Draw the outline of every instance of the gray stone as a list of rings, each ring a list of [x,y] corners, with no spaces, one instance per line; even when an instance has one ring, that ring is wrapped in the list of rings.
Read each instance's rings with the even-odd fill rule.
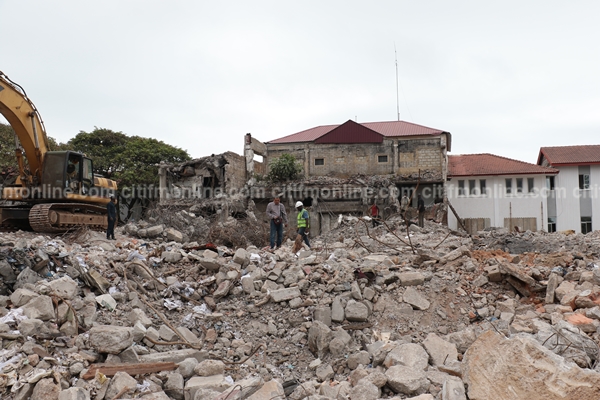
[[[186,392],[189,393],[190,398],[195,398],[195,394],[197,390],[203,389],[207,389],[216,391],[220,393],[229,388],[230,384],[226,381],[224,375],[220,374],[204,377],[196,376],[191,378],[186,382],[185,387]]]
[[[178,243],[182,243],[184,239],[184,238],[183,234],[179,231],[173,228],[169,228],[165,231],[168,242],[169,241],[173,241]]]
[[[181,327],[177,327],[177,331],[179,334],[179,336],[186,340],[188,342],[192,344],[201,344],[201,340],[191,331],[186,327],[180,326]]]
[[[25,337],[34,335],[35,334],[39,334],[44,326],[44,321],[37,319],[26,319],[19,322],[18,327],[19,332]]]
[[[105,398],[112,399],[125,388],[130,388],[126,393],[132,393],[136,391],[137,385],[137,381],[127,373],[122,371],[118,371],[110,381],[108,388],[106,392]]]
[[[300,297],[301,295],[300,289],[297,287],[286,288],[277,290],[270,291],[271,298],[274,302],[278,302],[287,301],[297,297]]]
[[[317,379],[321,382],[327,381],[333,378],[334,374],[333,368],[328,364],[323,364],[319,366],[318,366],[316,370],[316,375]]]
[[[368,320],[369,314],[369,310],[367,306],[354,300],[349,300],[346,306],[345,311],[346,320],[354,322],[363,322]]]
[[[164,262],[171,263],[175,263],[179,262],[182,258],[183,257],[180,251],[166,251],[162,253],[162,259]]]
[[[313,320],[323,322],[326,326],[331,326],[332,321],[331,312],[331,308],[328,306],[319,306],[315,308],[314,313]]]
[[[13,270],[11,266],[7,261],[2,259],[1,261],[0,259],[0,276],[5,281],[3,282],[11,283],[15,282],[17,278],[17,276]]]
[[[195,365],[194,372],[199,376],[205,376],[220,375],[224,374],[226,365],[222,361],[218,360],[205,360]]]
[[[160,392],[153,392],[141,395],[138,399],[147,400],[170,400],[169,396],[163,391],[158,391]],[[215,396],[212,397],[204,397],[207,398],[213,398],[215,397],[219,394],[215,392]]]
[[[351,295],[355,300],[359,301],[363,299],[359,284],[357,281],[355,281],[351,283]]]
[[[457,378],[451,378],[453,379],[448,379],[444,382],[442,390],[442,400],[467,400],[464,384],[461,379]]]
[[[194,358],[188,358],[178,363],[178,367],[177,371],[186,379],[190,378],[195,372],[195,367],[200,363]]]
[[[430,302],[415,289],[412,287],[407,287],[404,293],[403,298],[404,302],[410,305],[415,309],[420,310],[426,310],[430,307]]]
[[[278,381],[273,379],[263,384],[263,386],[256,392],[246,399],[249,400],[268,400],[282,398],[280,399],[285,399],[285,393],[282,384]]]
[[[423,275],[419,272],[402,272],[398,274],[399,281],[402,286],[416,286],[421,285],[423,284],[425,279]]]
[[[551,273],[547,283],[545,301],[546,304],[550,304],[554,303],[556,289],[563,279],[563,278],[558,275],[554,273]]]
[[[326,325],[319,321],[315,321],[311,326],[308,333],[308,345],[311,352],[321,359],[328,350],[330,342],[333,336],[331,329]]]
[[[90,395],[88,391],[83,388],[79,387],[72,387],[68,389],[63,390],[59,393],[58,400],[90,400]]]
[[[138,322],[142,324],[146,329],[153,325],[152,320],[148,317],[144,311],[138,308],[133,308],[128,315],[128,317],[129,321],[134,325]]]
[[[88,341],[90,346],[98,352],[101,353],[118,354],[125,349],[133,344],[133,330],[132,328],[109,325],[93,326],[89,331],[89,337]]]
[[[23,288],[19,288],[14,291],[10,296],[10,300],[14,307],[21,307],[26,304],[33,299],[40,296],[36,292]]]
[[[58,399],[61,389],[60,385],[55,383],[53,378],[44,378],[36,383],[31,396],[30,400],[41,400]]]
[[[430,333],[423,342],[423,346],[429,355],[432,366],[439,366],[444,365],[446,362],[457,361],[458,353],[455,345],[442,339],[434,333]]]
[[[203,258],[199,260],[200,265],[209,271],[219,271],[222,265],[223,264],[216,259],[210,258]]]
[[[358,384],[350,390],[350,399],[373,400],[377,400],[380,396],[380,392],[379,388],[372,383],[364,379],[363,379],[358,382]]]
[[[192,349],[184,349],[180,350],[175,350],[163,352],[153,353],[145,355],[140,355],[140,362],[154,363],[157,362],[171,362],[178,363],[188,358],[194,358],[200,362],[206,360],[208,357],[208,352]]]
[[[179,336],[171,329],[167,326],[163,324],[163,325],[160,326],[158,331],[161,339],[168,342],[179,340]]]
[[[241,278],[241,282],[242,286],[243,289],[246,294],[253,295],[256,291],[254,285],[254,280],[250,275],[246,275]]]
[[[16,282],[13,286],[14,289],[23,288],[27,283],[34,284],[43,279],[42,277],[30,268],[26,268],[22,271],[21,271],[17,277]]]
[[[399,393],[407,395],[413,395],[422,394],[428,390],[430,383],[427,378],[425,372],[421,370],[401,365],[395,365],[389,368],[388,368],[385,374],[387,378],[387,384],[395,393]]]
[[[164,226],[162,225],[156,225],[151,227],[143,229],[139,229],[137,234],[141,237],[145,237],[150,238],[156,237],[162,234],[164,230]]]
[[[59,296],[64,299],[71,300],[76,296],[79,290],[78,284],[69,276],[65,276],[58,279],[49,282],[48,284],[51,289],[53,293]]]
[[[344,321],[345,317],[344,307],[343,306],[340,298],[338,297],[337,297],[333,300],[332,305],[332,311],[331,318],[333,322],[335,322],[339,323]]]
[[[492,265],[484,268],[488,275],[488,280],[491,282],[501,282],[502,280],[502,275],[500,270],[498,266],[496,265]]]
[[[250,259],[249,253],[243,248],[238,248],[235,253],[233,257],[233,262],[243,267],[247,265],[249,263]]]
[[[225,297],[229,293],[233,286],[233,285],[232,281],[228,280],[224,280],[219,284],[217,288],[213,293],[213,298],[215,299],[219,299]]]
[[[347,363],[348,367],[352,370],[356,369],[359,365],[367,366],[370,362],[371,357],[369,353],[368,352],[363,350],[357,353],[351,354],[348,358]]]
[[[167,380],[164,384],[163,389],[171,398],[178,400],[184,399],[184,394],[183,390],[184,386],[184,379],[181,374],[176,372],[172,372],[167,375]]]
[[[423,347],[415,343],[406,343],[395,347],[388,353],[383,362],[384,366],[387,368],[397,365],[407,366],[412,369],[419,370],[425,370],[428,364],[429,356]]]
[[[32,319],[39,319],[43,321],[47,321],[55,318],[55,313],[53,304],[52,299],[48,296],[43,295],[32,299],[27,304],[22,307],[24,315]]]

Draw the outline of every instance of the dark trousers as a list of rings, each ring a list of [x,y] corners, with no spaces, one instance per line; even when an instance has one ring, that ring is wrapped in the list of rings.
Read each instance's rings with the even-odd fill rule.
[[[310,244],[308,238],[308,237],[306,234],[306,228],[304,227],[300,227],[302,228],[299,228],[297,233],[302,236],[304,242],[310,249]]]
[[[425,212],[423,211],[418,213],[418,223],[419,227],[424,227],[424,216]]]
[[[107,235],[107,239],[115,239],[114,232],[115,219],[111,219],[109,216],[108,220]]]
[[[270,248],[274,248],[276,243],[276,247],[280,247],[283,239],[283,222],[279,224],[275,224],[272,218],[270,221]]]
[[[372,216],[372,226],[375,227],[380,224],[379,217],[377,216]]]

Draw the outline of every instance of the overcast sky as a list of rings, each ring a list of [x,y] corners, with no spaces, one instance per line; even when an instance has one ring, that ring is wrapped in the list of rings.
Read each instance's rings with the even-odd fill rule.
[[[600,144],[600,1],[438,1],[394,0],[364,1],[267,1],[133,0],[0,0],[0,70],[23,87],[42,115],[49,135],[64,143],[81,131],[89,132],[97,127],[160,140],[186,150],[195,158],[230,150],[242,155],[244,135],[249,132],[263,142],[320,125],[339,124],[349,119],[364,122],[397,120],[395,48],[397,52],[400,119],[452,133],[452,154],[491,153],[535,163],[541,146]]]

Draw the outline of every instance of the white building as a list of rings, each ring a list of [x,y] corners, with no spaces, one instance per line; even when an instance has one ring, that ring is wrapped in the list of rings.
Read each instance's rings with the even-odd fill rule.
[[[470,154],[468,155],[452,155],[448,157],[449,170],[448,174],[447,191],[448,200],[470,233],[490,227],[502,227],[523,230],[545,230],[548,217],[548,203],[546,198],[551,192],[546,189],[546,178],[555,178],[559,170],[490,154]],[[453,212],[448,210],[448,226],[453,229],[458,229],[458,221]]]
[[[551,190],[551,195],[546,201],[548,212],[547,231],[556,231],[573,230],[578,233],[587,233],[595,229],[600,229],[600,145],[584,145],[578,146],[544,147],[540,148],[537,164],[541,166],[555,168],[561,172],[555,177],[549,177],[548,186]]]

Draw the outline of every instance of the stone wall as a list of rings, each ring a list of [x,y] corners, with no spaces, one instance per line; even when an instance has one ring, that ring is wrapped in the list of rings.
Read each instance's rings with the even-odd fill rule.
[[[427,171],[441,177],[445,168],[445,136],[432,138],[386,139],[381,143],[334,144],[295,143],[289,144],[267,144],[267,162],[277,158],[286,153],[293,155],[301,162],[304,168],[305,177],[324,176],[331,176],[345,178],[355,175],[386,175],[393,174],[402,176]]]

